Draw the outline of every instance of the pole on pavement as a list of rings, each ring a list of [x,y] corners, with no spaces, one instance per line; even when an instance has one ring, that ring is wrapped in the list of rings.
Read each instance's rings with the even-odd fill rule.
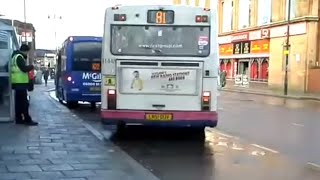
[[[287,21],[287,30],[286,35],[285,52],[285,68],[284,85],[284,95],[287,95],[288,93],[288,70],[290,49],[290,27],[291,5],[291,0],[288,0],[288,4]]]
[[[26,22],[27,24],[26,19],[26,0],[24,0],[24,41],[26,45],[27,43],[27,25]]]
[[[58,16],[55,14],[51,16],[49,15],[48,14],[48,19],[52,19],[53,20],[54,30],[54,44],[56,52],[58,52],[57,37],[57,20],[62,20],[62,16]]]

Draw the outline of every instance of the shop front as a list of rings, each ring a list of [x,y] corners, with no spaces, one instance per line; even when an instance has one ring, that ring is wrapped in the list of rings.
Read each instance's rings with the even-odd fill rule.
[[[247,33],[236,34],[231,37],[230,43],[220,44],[220,69],[227,72],[227,77],[231,79],[235,78],[237,74],[238,75],[245,75],[249,77],[249,81],[264,82],[268,82],[269,54],[269,47],[270,43],[268,38],[264,39],[256,40],[250,40],[249,32]]]

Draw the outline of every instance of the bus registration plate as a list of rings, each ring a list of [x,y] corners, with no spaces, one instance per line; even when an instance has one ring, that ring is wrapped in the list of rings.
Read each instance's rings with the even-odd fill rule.
[[[146,114],[145,116],[146,120],[157,121],[171,121],[173,119],[173,115],[172,114],[168,114],[161,113],[157,114]]]

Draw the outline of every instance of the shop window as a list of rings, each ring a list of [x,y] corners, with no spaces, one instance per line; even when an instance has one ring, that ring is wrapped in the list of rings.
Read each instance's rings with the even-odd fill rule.
[[[259,78],[259,64],[257,60],[254,60],[251,64],[250,75],[250,79],[254,81],[257,81]]]
[[[220,70],[221,72],[225,71],[225,65],[224,61],[221,61],[220,64]]]
[[[226,65],[227,76],[228,78],[232,78],[232,64],[229,60],[228,63]]]
[[[263,81],[268,81],[269,72],[268,68],[269,70],[269,64],[267,60],[266,59],[262,62],[261,67],[261,78],[259,78]]]

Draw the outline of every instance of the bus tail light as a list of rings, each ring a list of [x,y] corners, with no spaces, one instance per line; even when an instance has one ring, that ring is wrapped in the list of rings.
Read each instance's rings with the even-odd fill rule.
[[[195,20],[197,23],[204,22],[208,22],[208,16],[204,15],[203,16],[199,15],[197,15],[195,19]]]
[[[124,14],[114,14],[114,21],[126,21],[126,15]]]
[[[66,80],[68,84],[69,83],[75,84],[75,82],[71,76],[67,76]]]
[[[118,10],[120,8],[118,6],[114,6],[113,8],[112,6],[112,10]]]
[[[210,111],[211,99],[211,93],[207,91],[204,91],[202,95],[202,110],[205,111]]]
[[[107,102],[108,106],[107,109],[114,110],[116,109],[116,90],[112,89],[108,89],[107,92]]]

